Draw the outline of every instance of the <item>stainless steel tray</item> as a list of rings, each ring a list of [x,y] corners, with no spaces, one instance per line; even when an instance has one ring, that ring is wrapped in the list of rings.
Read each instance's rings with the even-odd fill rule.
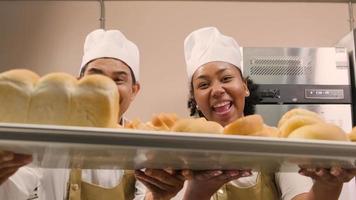
[[[0,123],[0,149],[23,153],[31,154],[35,157],[32,165],[49,168],[69,168],[74,167],[108,169],[168,168],[179,169],[187,168],[196,169],[229,169],[252,168],[258,170],[264,169],[274,171],[278,171],[281,164],[286,164],[291,167],[283,167],[283,171],[294,171],[298,169],[297,165],[314,165],[326,167],[337,165],[349,168],[354,168],[356,163],[356,143],[348,142],[293,140],[274,138],[257,137],[192,133],[179,133],[117,129],[91,128],[81,127],[36,125],[20,124],[8,124]]]

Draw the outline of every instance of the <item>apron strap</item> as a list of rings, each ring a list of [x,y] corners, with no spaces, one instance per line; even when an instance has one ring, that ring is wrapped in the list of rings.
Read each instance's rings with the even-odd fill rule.
[[[82,173],[81,169],[71,169],[70,174],[68,186],[68,200],[81,200],[81,171]]]

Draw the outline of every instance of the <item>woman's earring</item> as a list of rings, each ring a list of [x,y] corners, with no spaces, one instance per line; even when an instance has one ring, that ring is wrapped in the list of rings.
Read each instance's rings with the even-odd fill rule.
[[[245,96],[245,97],[249,97],[250,95],[250,93],[247,89]]]

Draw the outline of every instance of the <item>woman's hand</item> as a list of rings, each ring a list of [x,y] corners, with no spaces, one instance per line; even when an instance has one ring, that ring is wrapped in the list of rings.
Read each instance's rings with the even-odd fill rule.
[[[209,170],[201,171],[183,170],[182,173],[184,177],[188,180],[188,186],[184,196],[184,200],[191,200],[200,199],[198,200],[210,199],[213,194],[217,191],[225,184],[233,180],[243,177],[252,176],[251,170]]]
[[[356,169],[344,169],[340,167],[333,167],[329,169],[323,168],[315,168],[310,167],[306,168],[301,168],[299,172],[301,174],[312,178],[317,182],[326,186],[330,186],[330,187],[342,185],[343,183],[348,182],[356,175]]]
[[[299,170],[299,174],[310,177],[315,180],[312,189],[308,194],[309,198],[307,199],[338,199],[342,189],[343,183],[349,182],[356,174],[356,169],[344,169],[340,167],[332,167],[329,169],[324,168],[308,167],[303,167]]]
[[[0,151],[0,185],[3,183],[19,169],[19,168],[32,162],[32,157],[31,155],[17,154],[12,152],[4,151]]]
[[[168,200],[175,196],[183,187],[185,179],[182,175],[177,173],[173,170],[153,169],[146,169],[145,171],[135,170],[135,175],[136,179],[142,182],[147,188],[150,192],[146,194],[145,200]]]

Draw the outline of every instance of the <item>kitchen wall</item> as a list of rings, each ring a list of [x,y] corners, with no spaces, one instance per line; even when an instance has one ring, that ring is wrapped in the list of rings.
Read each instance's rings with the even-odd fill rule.
[[[185,72],[185,66],[183,52],[183,40],[192,31],[203,26],[216,26],[225,34],[232,36],[243,46],[289,46],[308,47],[331,46],[343,36],[349,32],[348,7],[347,3],[259,3],[237,2],[229,1],[225,2],[183,1],[106,1],[106,25],[108,29],[119,29],[131,40],[137,44],[141,52],[141,92],[127,114],[128,119],[138,117],[144,121],[149,120],[153,113],[166,112],[174,112],[182,116],[187,116],[186,101],[188,94],[188,85]],[[0,71],[16,68],[27,68],[35,71],[42,75],[47,73],[61,71],[76,75],[81,61],[83,43],[87,33],[99,27],[99,3],[95,1],[0,1]]]

